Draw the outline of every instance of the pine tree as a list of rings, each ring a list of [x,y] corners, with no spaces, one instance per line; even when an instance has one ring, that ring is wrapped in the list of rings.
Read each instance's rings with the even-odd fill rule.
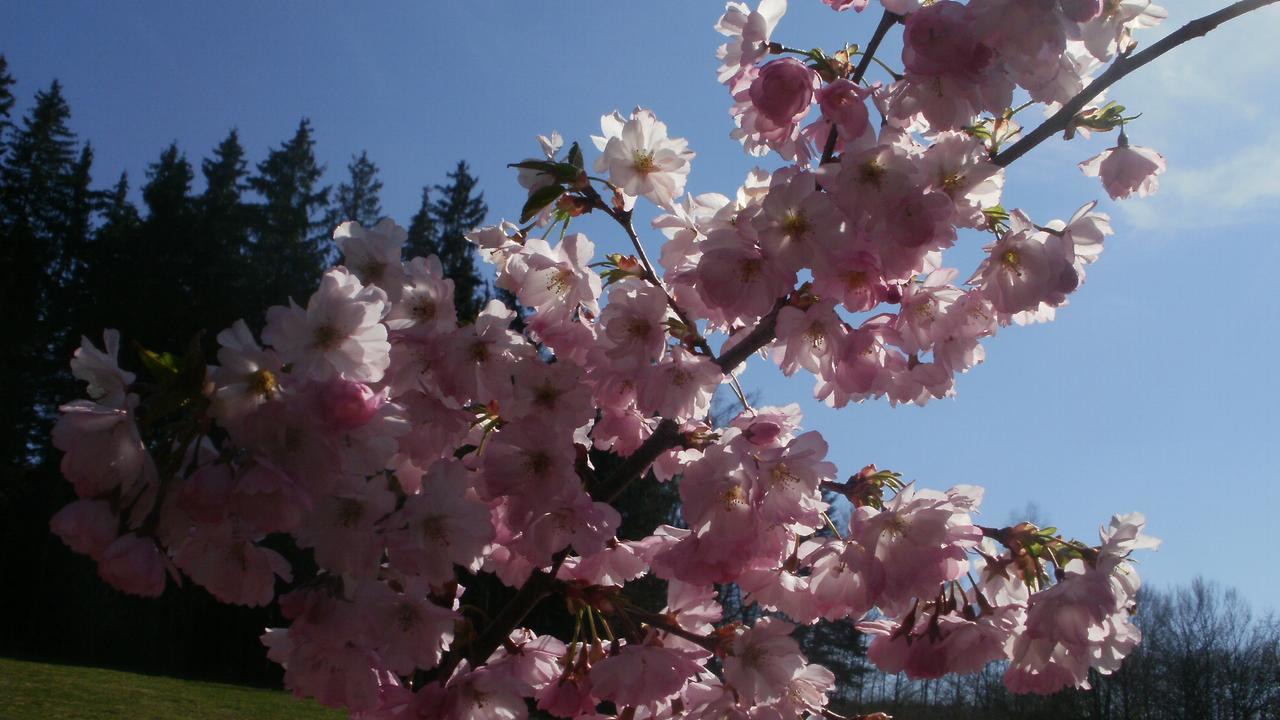
[[[327,204],[330,187],[319,185],[325,169],[316,161],[310,120],[302,119],[293,137],[268,155],[257,167],[257,174],[249,179],[249,186],[262,198],[256,213],[250,259],[255,271],[255,279],[273,304],[285,303],[289,297],[304,303],[317,285],[331,243],[320,215]]]
[[[212,157],[204,159],[201,164],[201,170],[206,182],[206,188],[201,199],[202,220],[223,219],[234,212],[241,203],[243,193],[248,187],[246,182],[247,168],[244,150],[240,143],[237,130],[232,129],[224,140],[214,149]]]
[[[433,255],[439,255],[440,251],[438,243],[435,221],[432,215],[429,186],[423,186],[421,201],[419,208],[412,217],[407,232],[407,240],[404,250],[404,256],[406,260],[416,257],[427,257]]]
[[[68,177],[68,206],[69,213],[65,219],[66,235],[62,250],[64,254],[59,263],[64,285],[70,285],[76,281],[84,262],[83,257],[90,241],[93,227],[93,218],[98,202],[96,193],[92,189],[92,168],[94,153],[90,143],[86,142],[82,148],[78,160],[72,167]]]
[[[9,227],[47,237],[56,234],[60,227],[66,205],[66,179],[74,163],[76,138],[67,125],[71,111],[62,95],[60,84],[54,80],[48,91],[36,93],[34,106],[24,120],[23,127],[12,135],[8,156],[0,173],[0,184],[3,188],[4,223]]]
[[[378,177],[378,166],[368,159],[367,152],[362,151],[359,156],[353,156],[347,167],[349,180],[338,185],[335,195],[334,204],[327,217],[326,225],[331,229],[345,221],[354,221],[367,228],[374,226],[383,215],[379,197],[383,184]]]
[[[176,144],[172,143],[162,151],[160,158],[149,166],[147,172],[148,182],[142,188],[143,199],[148,209],[148,222],[169,225],[178,225],[188,222],[191,211],[190,195],[194,174],[193,168]]]
[[[470,174],[466,161],[459,161],[454,171],[447,175],[450,182],[447,186],[436,185],[435,189],[441,198],[431,203],[431,212],[435,226],[440,258],[445,274],[455,282],[455,301],[460,319],[472,319],[477,315],[485,299],[485,285],[476,267],[474,247],[464,236],[483,222],[488,210],[481,193],[475,193],[477,182]]]
[[[10,116],[15,100],[10,88],[15,82],[13,77],[9,74],[7,60],[4,55],[0,53],[0,161],[4,157],[8,134],[12,125]]]
[[[84,292],[85,278],[91,263],[92,237],[94,233],[94,218],[101,203],[100,193],[92,189],[92,166],[94,154],[91,145],[86,142],[68,176],[68,200],[62,256],[57,262],[59,276],[49,310],[51,324],[67,330],[66,338],[72,345],[81,334],[95,334],[81,323],[81,309],[94,300]],[[64,387],[65,392],[74,392],[74,384]],[[58,403],[59,397],[50,397],[50,403]],[[70,351],[64,345],[62,351]]]
[[[133,294],[124,288],[119,301],[134,311],[121,314],[130,321],[121,332],[146,346],[156,348],[183,348],[194,330],[201,298],[194,297],[189,286],[191,276],[200,269],[191,267],[190,258],[196,227],[196,221],[191,193],[195,170],[175,143],[164,149],[157,161],[148,166],[147,183],[142,186],[142,196],[148,211],[133,254],[135,277],[151,278],[146,294]]]
[[[46,379],[55,375],[64,361],[53,356],[63,349],[67,329],[54,321],[60,315],[55,306],[63,282],[69,232],[68,218],[73,217],[73,178],[76,166],[76,138],[67,125],[71,111],[62,95],[61,86],[55,81],[46,92],[37,92],[33,106],[19,127],[9,134],[8,147],[0,173],[0,306],[5,309],[6,341],[0,344],[0,370],[6,379],[6,392],[0,394],[0,426],[6,430],[0,443],[1,460],[16,467],[38,459],[45,444],[43,428],[51,414],[44,408],[38,408]]]
[[[102,221],[95,236],[95,242],[135,236],[141,223],[141,218],[137,209],[129,199],[129,182],[127,172],[122,172],[115,186],[101,195],[99,209],[99,214]]]
[[[97,195],[96,213],[100,221],[84,256],[85,265],[77,286],[80,290],[75,332],[96,339],[104,327],[117,327],[122,318],[120,310],[111,304],[131,275],[136,259],[135,249],[141,235],[142,221],[137,208],[129,201],[129,183],[127,173],[122,173],[114,187]]]
[[[237,131],[233,129],[200,165],[207,189],[196,201],[197,226],[196,242],[189,256],[195,270],[191,273],[191,291],[194,298],[208,311],[205,315],[213,325],[206,328],[211,336],[237,319],[259,313],[263,308],[280,300],[266,296],[255,282],[248,256],[250,217],[242,196],[247,187],[247,165]],[[207,344],[213,337],[206,337]]]

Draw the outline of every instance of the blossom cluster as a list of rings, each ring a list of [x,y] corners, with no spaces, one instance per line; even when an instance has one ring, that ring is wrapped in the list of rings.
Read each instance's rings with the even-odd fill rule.
[[[545,136],[540,158],[516,164],[529,197],[520,220],[478,229],[469,236],[527,316],[492,300],[471,323],[458,321],[451,283],[436,257],[401,260],[407,233],[388,219],[369,229],[346,222],[333,235],[344,256],[305,303],[269,308],[260,338],[242,321],[218,334],[217,364],[145,352],[147,386],[119,365],[119,335],[108,330],[102,350],[86,339],[71,364],[90,397],[64,405],[53,436],[78,499],[54,516],[51,527],[72,549],[96,559],[102,579],[125,592],[154,597],[184,577],[227,604],[279,604],[290,624],[262,638],[291,690],[367,719],[524,717],[530,705],[563,718],[794,717],[823,712],[836,678],[804,656],[792,634],[797,624],[847,620],[872,637],[868,658],[884,670],[928,679],[1007,661],[1006,683],[1015,690],[1048,693],[1115,670],[1140,637],[1129,618],[1139,582],[1129,553],[1155,546],[1138,514],[1115,516],[1093,546],[1026,523],[993,529],[975,523],[984,493],[975,485],[930,491],[870,465],[841,481],[821,434],[803,429],[798,406],[751,408],[713,428],[711,397],[757,349],[787,374],[811,373],[817,398],[837,407],[874,398],[915,405],[954,394],[955,378],[984,360],[982,341],[1008,326],[1049,320],[1083,282],[1112,228],[1093,203],[1044,225],[1003,206],[1002,146],[1019,133],[1010,107],[1016,87],[1049,107],[1069,102],[1104,63],[1132,49],[1132,32],[1164,17],[1150,1],[888,0],[877,39],[896,22],[904,25],[903,69],[886,84],[867,84],[857,53],[793,52],[772,39],[786,2],[765,0],[755,9],[731,1],[717,27],[726,36],[719,76],[732,93],[737,138],[752,155],[773,151],[791,163],[772,172],[755,168],[734,195],[685,193],[694,152],[648,109],[603,116],[593,178],[578,145]],[[1082,166],[1116,197],[1153,191],[1163,159],[1122,139],[1118,146]],[[619,495],[634,482],[677,482],[680,520],[622,540]],[[617,221],[637,253],[598,255],[594,241],[568,229],[575,217],[595,212]],[[522,625],[527,610],[547,595],[560,595],[577,620],[573,635],[559,638]],[[466,595],[483,574],[519,591],[498,617],[476,617]],[[725,620],[716,589],[732,583],[766,615],[750,626]],[[653,265],[631,223],[640,197],[662,210],[653,225],[665,239]],[[943,259],[964,234],[990,233],[983,260],[966,276]],[[1108,131],[1129,121],[1105,105],[1080,112],[1076,130]],[[665,607],[641,607],[628,591],[642,577],[666,583]],[[867,1],[826,2],[837,10],[865,8]],[[307,557],[306,577],[286,558]]]

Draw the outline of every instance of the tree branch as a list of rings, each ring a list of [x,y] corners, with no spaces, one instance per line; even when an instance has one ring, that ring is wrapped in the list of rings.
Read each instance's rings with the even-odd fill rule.
[[[786,304],[785,298],[780,298],[766,315],[762,316],[756,326],[741,340],[714,360],[726,375],[731,372],[751,355],[769,344],[775,338],[777,317],[779,312]]]
[[[670,419],[663,418],[653,432],[636,451],[627,457],[609,476],[609,480],[603,487],[614,487],[603,501],[611,504],[625,489],[630,483],[642,476],[645,470],[664,452],[678,445],[682,439],[678,423]]]
[[[1087,103],[1125,76],[1178,46],[1195,38],[1203,36],[1225,22],[1273,3],[1278,0],[1241,0],[1232,5],[1200,18],[1191,21],[1146,49],[1133,55],[1119,55],[1107,69],[1048,119],[1014,144],[995,156],[993,163],[999,166],[1007,166],[1053,135],[1065,130],[1078,113],[1084,109]]]
[[[880,21],[850,78],[855,85],[861,82],[873,60],[879,46],[892,26],[903,19],[902,16],[886,10],[881,17]],[[834,156],[837,138],[837,130],[833,123],[828,135],[819,165],[823,165],[831,162]]]

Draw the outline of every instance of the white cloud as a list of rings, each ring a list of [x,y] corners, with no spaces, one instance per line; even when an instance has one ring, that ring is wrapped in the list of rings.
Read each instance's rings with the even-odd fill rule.
[[[1130,136],[1135,144],[1154,147],[1167,157],[1170,165],[1156,197],[1122,204],[1123,212],[1134,224],[1144,228],[1236,225],[1257,219],[1264,209],[1274,211],[1274,200],[1280,196],[1280,175],[1274,168],[1280,153],[1280,132],[1271,120],[1280,114],[1280,98],[1276,93],[1275,67],[1280,57],[1275,44],[1280,35],[1280,7],[1269,7],[1230,21],[1203,37],[1192,40],[1130,75],[1110,93],[1110,97],[1143,116],[1131,125]],[[1167,5],[1171,15],[1159,35],[1174,31],[1187,21],[1218,9],[1224,0],[1189,0]],[[1143,47],[1151,45],[1160,37],[1149,32],[1138,34]]]
[[[1197,166],[1173,166],[1161,179],[1160,191],[1154,197],[1122,203],[1121,208],[1131,222],[1141,228],[1182,227],[1202,227],[1237,225],[1257,221],[1264,215],[1274,215],[1276,199],[1280,198],[1280,174],[1275,167],[1280,156],[1280,128],[1265,136],[1240,143],[1221,143],[1221,155],[1207,154],[1208,162]],[[1229,130],[1221,134],[1224,138],[1232,136]]]

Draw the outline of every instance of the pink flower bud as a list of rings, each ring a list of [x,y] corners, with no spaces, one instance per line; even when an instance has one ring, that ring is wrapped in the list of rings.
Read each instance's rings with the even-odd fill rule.
[[[803,115],[808,109],[813,97],[813,71],[794,58],[780,58],[765,64],[749,88],[749,96],[756,109],[764,116],[778,125],[790,123],[799,115]]]
[[[375,394],[366,384],[342,379],[337,379],[326,384],[317,391],[321,415],[324,422],[332,428],[339,431],[348,431],[362,426],[372,419],[385,400],[385,395]]]
[[[1060,0],[1060,5],[1065,16],[1072,21],[1083,23],[1088,22],[1099,16],[1103,8],[1103,0]]]

